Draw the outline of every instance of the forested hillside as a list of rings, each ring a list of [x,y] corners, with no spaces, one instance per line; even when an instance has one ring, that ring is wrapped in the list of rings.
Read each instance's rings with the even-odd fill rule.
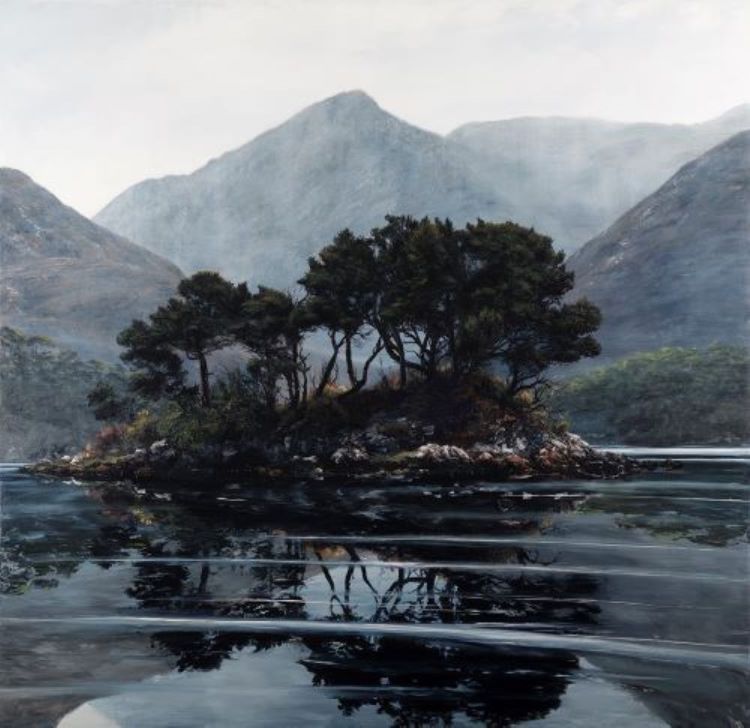
[[[653,352],[638,354],[562,384],[551,396],[552,408],[567,417],[572,430],[595,442],[649,445],[716,444],[746,444],[750,442],[750,398],[749,394],[750,358],[746,349],[739,347],[714,346],[705,349],[666,348]]]
[[[87,396],[97,383],[104,381],[119,389],[124,389],[125,373],[123,367],[114,367],[95,361],[83,361],[72,351],[58,346],[46,337],[30,336],[4,326],[0,331],[0,458],[4,461],[20,461],[79,449],[100,427],[87,403]]]

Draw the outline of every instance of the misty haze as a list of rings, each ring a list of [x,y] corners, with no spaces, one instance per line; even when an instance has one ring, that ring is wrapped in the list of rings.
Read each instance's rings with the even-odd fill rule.
[[[747,102],[750,8],[737,0],[546,0],[254,2],[9,1],[0,12],[0,73],[7,101],[0,128],[0,722],[10,728],[197,728],[205,726],[599,726],[750,727],[748,522],[750,486],[750,106]]]

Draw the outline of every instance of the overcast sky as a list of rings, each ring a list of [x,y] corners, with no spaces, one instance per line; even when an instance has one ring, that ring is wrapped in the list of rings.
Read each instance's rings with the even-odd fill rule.
[[[741,0],[0,0],[0,165],[20,168],[84,214],[93,214],[124,188],[147,177],[191,171],[219,153],[240,145],[310,103],[343,90],[363,88],[390,112],[427,129],[445,132],[466,121],[526,115],[585,115],[613,119],[693,122],[710,118],[749,98],[747,77],[750,64],[750,1]]]

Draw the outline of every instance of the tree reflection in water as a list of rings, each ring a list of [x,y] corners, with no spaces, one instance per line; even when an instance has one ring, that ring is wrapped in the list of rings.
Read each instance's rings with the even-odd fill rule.
[[[279,654],[303,668],[315,689],[335,699],[341,712],[364,722],[373,709],[397,726],[473,721],[501,726],[544,717],[557,708],[569,684],[583,675],[576,655],[560,651],[453,643],[419,635],[418,625],[470,625],[600,637],[615,624],[630,629],[631,614],[601,606],[618,583],[605,567],[641,552],[574,552],[565,545],[566,529],[549,532],[571,517],[620,532],[626,517],[638,519],[632,526],[656,534],[674,504],[666,500],[586,496],[534,497],[517,488],[435,490],[436,496],[420,489],[362,489],[350,498],[325,488],[231,491],[231,498],[172,491],[168,500],[120,498],[94,485],[85,490],[96,506],[88,520],[50,518],[43,541],[9,525],[4,546],[13,567],[4,590],[20,594],[33,585],[52,587],[87,562],[109,570],[118,565],[107,584],[117,584],[116,609],[136,608],[143,616],[188,618],[189,625],[151,632],[152,656],[166,656],[177,671],[216,671],[238,655],[284,647]],[[689,713],[701,688],[662,664],[640,665],[613,656],[607,664],[611,679],[668,716]],[[680,503],[680,525],[696,530],[726,524],[725,505],[707,507],[689,499]],[[735,703],[740,692],[726,670],[716,673],[729,687],[709,717],[746,715]],[[218,627],[212,621],[232,619],[273,621],[279,633],[261,634]],[[326,636],[310,636],[283,621],[327,623]],[[368,634],[366,624],[406,625],[405,635]],[[581,565],[605,566],[590,573],[565,572],[566,564]],[[339,623],[362,624],[362,633],[337,632]],[[525,547],[520,542],[551,535],[545,546]],[[657,608],[668,601],[641,592],[640,597]],[[615,636],[639,635],[635,628]],[[690,615],[678,616],[690,628]],[[709,685],[701,670],[696,680]],[[656,632],[656,622],[643,625]]]
[[[557,601],[562,597],[594,593],[596,582],[581,576],[554,579],[524,574],[509,575],[423,567],[387,567],[392,579],[375,576],[384,566],[371,566],[354,545],[327,543],[310,547],[290,537],[274,544],[266,537],[244,547],[256,557],[298,559],[300,563],[253,566],[232,578],[235,583],[244,576],[244,593],[233,598],[221,597],[211,589],[212,578],[223,578],[226,565],[211,567],[209,561],[193,569],[169,563],[140,563],[129,593],[143,609],[178,612],[195,617],[295,620],[313,619],[304,594],[306,582],[320,575],[328,589],[327,610],[314,610],[316,619],[331,621],[414,624],[502,623],[549,622],[551,630],[562,621],[570,629],[596,621],[597,606],[575,600],[573,608]],[[420,725],[437,721],[448,723],[458,715],[500,726],[542,717],[556,708],[579,661],[573,655],[540,651],[507,651],[397,637],[345,635],[328,638],[289,634],[261,635],[211,630],[159,631],[152,636],[152,643],[174,655],[177,670],[214,670],[242,649],[267,650],[292,641],[303,653],[298,662],[309,672],[311,682],[336,698],[340,710],[348,716],[363,706],[373,706],[396,725]],[[448,558],[448,551],[391,548],[375,555],[381,563],[393,559],[414,562]],[[497,562],[537,563],[538,555],[520,548],[484,552],[488,565]]]

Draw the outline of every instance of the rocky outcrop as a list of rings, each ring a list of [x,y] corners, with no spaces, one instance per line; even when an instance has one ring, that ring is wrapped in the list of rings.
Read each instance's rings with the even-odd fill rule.
[[[516,437],[513,447],[498,439],[488,442],[479,442],[467,447],[444,443],[426,442],[413,449],[397,449],[384,453],[378,450],[383,441],[373,436],[374,448],[362,446],[363,433],[354,433],[335,441],[327,440],[327,450],[319,440],[314,446],[321,454],[282,454],[279,450],[266,452],[262,459],[249,460],[233,449],[228,454],[207,453],[204,457],[179,452],[164,439],[128,454],[103,457],[84,452],[73,457],[67,456],[55,461],[47,460],[28,467],[37,474],[71,477],[82,480],[128,480],[137,482],[188,481],[217,483],[257,477],[274,480],[338,480],[343,479],[394,480],[410,482],[443,481],[500,480],[539,477],[572,478],[612,478],[625,476],[639,469],[635,462],[623,456],[594,449],[577,435],[540,433],[534,438]]]

